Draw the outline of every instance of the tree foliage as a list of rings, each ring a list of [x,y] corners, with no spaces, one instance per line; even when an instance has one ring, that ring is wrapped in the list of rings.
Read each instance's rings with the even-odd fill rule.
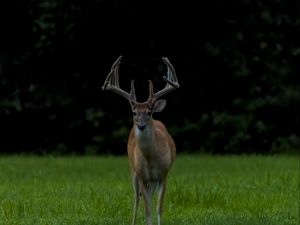
[[[273,2],[238,0],[230,4],[217,0],[198,5],[171,3],[142,5],[138,3],[120,1],[36,0],[21,1],[15,0],[1,8],[1,23],[3,30],[0,42],[0,92],[1,152],[48,152],[109,153],[120,154],[125,153],[127,135],[131,126],[130,110],[127,102],[110,93],[101,92],[100,88],[115,59],[120,55],[124,56],[120,69],[121,85],[127,90],[131,79],[135,79],[139,99],[146,98],[147,80],[153,79],[156,90],[164,86],[162,77],[166,70],[161,60],[162,55],[169,57],[177,72],[181,88],[168,96],[168,104],[166,110],[156,117],[162,119],[169,128],[177,143],[179,151],[202,151],[216,153],[233,153],[256,152],[266,153],[298,150],[300,145],[299,126],[300,105],[299,46],[300,25],[299,1],[291,2],[279,0]]]

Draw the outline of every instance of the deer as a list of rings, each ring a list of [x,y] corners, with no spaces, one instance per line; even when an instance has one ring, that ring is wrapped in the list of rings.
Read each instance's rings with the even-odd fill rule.
[[[167,67],[167,75],[162,77],[166,82],[166,86],[161,90],[155,93],[153,91],[153,83],[149,79],[149,97],[147,101],[143,102],[138,102],[135,93],[134,80],[131,80],[131,89],[129,93],[120,88],[119,83],[119,67],[122,57],[121,55],[113,64],[110,71],[105,80],[102,90],[110,91],[125,98],[130,104],[133,116],[133,126],[129,134],[127,146],[127,154],[132,174],[134,194],[135,198],[133,208],[132,225],[136,225],[137,212],[139,205],[140,196],[142,196],[144,201],[145,215],[147,225],[152,225],[151,210],[151,200],[153,194],[156,190],[158,194],[157,205],[157,224],[161,225],[162,221],[162,208],[167,182],[167,175],[172,166],[176,156],[176,149],[175,142],[165,126],[161,121],[153,119],[152,115],[162,111],[166,105],[166,100],[160,98],[166,94],[178,88],[179,85],[174,68],[166,56],[161,58]]]

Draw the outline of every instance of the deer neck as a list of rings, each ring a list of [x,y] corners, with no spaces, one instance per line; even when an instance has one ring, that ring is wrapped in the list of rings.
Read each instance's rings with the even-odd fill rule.
[[[149,157],[153,156],[155,153],[155,142],[156,144],[155,137],[155,129],[154,125],[153,120],[152,120],[143,131],[139,130],[136,125],[135,128],[135,134],[137,142],[137,144],[143,155],[148,158]]]

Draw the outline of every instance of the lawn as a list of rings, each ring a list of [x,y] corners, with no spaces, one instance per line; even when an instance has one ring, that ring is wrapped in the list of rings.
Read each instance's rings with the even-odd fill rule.
[[[299,159],[295,156],[220,156],[198,155],[179,155],[169,175],[168,187],[164,204],[163,225],[294,225],[299,224]],[[99,156],[74,157],[0,156],[0,225],[107,225],[126,225],[130,224],[133,201],[133,193],[127,157]],[[138,216],[138,224],[144,224],[143,207],[142,201]]]

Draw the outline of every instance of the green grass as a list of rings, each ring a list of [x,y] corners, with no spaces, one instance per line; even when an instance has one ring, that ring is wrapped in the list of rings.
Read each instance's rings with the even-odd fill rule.
[[[169,176],[168,187],[164,204],[163,225],[278,225],[294,225],[299,224],[299,160],[294,156],[229,156],[185,155],[178,156]],[[127,157],[66,157],[2,156],[0,160],[0,225],[81,225],[112,224],[116,225],[130,224],[133,201],[133,193]],[[138,217],[138,224],[144,224],[143,207],[143,202],[141,202]]]

